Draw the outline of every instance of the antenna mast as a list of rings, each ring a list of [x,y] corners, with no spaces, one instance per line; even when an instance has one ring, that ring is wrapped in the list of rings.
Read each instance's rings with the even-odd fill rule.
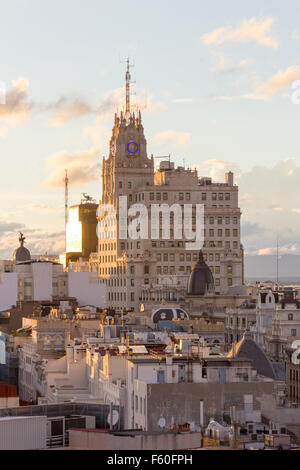
[[[130,86],[132,82],[131,83],[130,67],[133,67],[134,65],[135,64],[130,64],[130,60],[129,57],[124,61],[127,65],[126,73],[125,77],[126,83],[126,106],[125,115],[126,119],[128,119],[130,115],[131,110],[130,99]]]
[[[277,277],[277,290],[279,287],[279,256],[278,239],[278,235],[277,238],[277,246],[276,261]]]
[[[130,67],[129,56],[127,59],[127,63],[126,80],[126,117],[130,115],[130,82],[131,78],[130,71]]]
[[[65,171],[65,177],[64,181],[65,185],[65,251],[67,251],[67,232],[68,214],[68,183],[69,185],[68,173],[66,169]]]

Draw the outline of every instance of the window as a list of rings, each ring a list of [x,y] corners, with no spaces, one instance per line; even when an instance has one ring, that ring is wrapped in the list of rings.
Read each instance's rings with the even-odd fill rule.
[[[184,253],[180,253],[179,258],[180,261],[184,261],[185,260]]]
[[[174,253],[172,253],[168,256],[170,257],[170,261],[175,261],[175,257]]]
[[[180,192],[179,195],[179,200],[183,200],[184,198],[184,193]]]
[[[214,237],[214,229],[210,229],[209,231],[209,235],[210,237]]]
[[[161,274],[162,270],[161,272],[161,266],[157,266],[156,270],[157,274]]]
[[[186,200],[190,200],[191,198],[191,196],[189,192],[187,192],[186,195]]]
[[[205,201],[206,199],[206,193],[202,193],[202,200]]]
[[[225,200],[228,200],[226,201],[230,200],[230,193],[225,193]]]
[[[189,262],[191,261],[191,253],[187,253],[186,256],[186,261]]]
[[[227,272],[228,274],[232,274],[233,270],[231,265],[228,265],[227,268]]]
[[[230,224],[230,217],[225,217],[225,222],[227,225]]]
[[[238,230],[237,229],[233,229],[233,235],[234,237],[238,237]]]
[[[291,321],[293,320],[293,314],[288,314],[288,320]]]
[[[236,249],[238,248],[238,242],[237,241],[233,241],[233,248]]]
[[[163,200],[167,200],[168,198],[168,193],[163,193]]]
[[[164,370],[158,370],[157,373],[157,383],[165,383],[165,374]]]
[[[218,196],[218,200],[223,200],[223,195],[224,197],[223,193],[219,193]]]
[[[144,272],[145,274],[149,274],[149,267],[150,266],[146,265],[144,267]]]
[[[235,224],[235,226],[238,222],[238,218],[237,217],[233,217],[233,224]]]
[[[131,301],[134,302],[134,292],[131,292]]]
[[[228,278],[228,286],[232,286],[232,278]]]
[[[230,229],[226,229],[225,231],[225,235],[226,237],[230,237]]]
[[[130,266],[130,274],[134,274],[134,266]]]
[[[209,217],[209,222],[210,224],[214,224],[214,217],[210,216],[212,217]]]
[[[291,329],[291,336],[297,336],[297,330],[295,329]]]
[[[221,225],[222,225],[222,217],[219,216],[218,219],[218,224]]]
[[[122,181],[119,181],[119,188],[122,189]]]
[[[217,200],[217,193],[212,193],[212,200],[215,201]]]
[[[154,200],[154,194],[152,191],[150,194],[150,200]]]
[[[223,229],[218,229],[218,237],[222,237],[222,232],[223,234],[222,230]]]
[[[129,180],[128,185],[128,189],[131,189],[132,188],[132,184]]]
[[[210,253],[209,256],[209,261],[212,262],[213,262],[213,259],[214,257],[212,253]]]
[[[156,257],[157,261],[161,261],[161,253],[157,253]]]
[[[215,256],[215,261],[220,261],[220,254],[217,253]]]
[[[215,266],[215,272],[216,274],[220,274],[220,266]]]
[[[228,241],[225,242],[225,247],[226,249],[230,249],[230,242]]]

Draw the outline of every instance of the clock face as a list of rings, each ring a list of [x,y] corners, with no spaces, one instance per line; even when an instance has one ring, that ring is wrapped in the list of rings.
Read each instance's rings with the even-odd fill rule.
[[[139,149],[139,145],[135,142],[133,141],[131,141],[127,144],[126,149],[130,156],[134,156],[138,153]]]

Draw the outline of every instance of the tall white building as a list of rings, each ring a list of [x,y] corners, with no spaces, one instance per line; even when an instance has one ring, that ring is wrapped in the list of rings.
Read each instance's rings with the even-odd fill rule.
[[[102,184],[103,192],[99,210],[98,257],[100,276],[106,279],[108,293],[107,304],[116,308],[128,307],[138,309],[143,299],[142,292],[147,285],[158,284],[159,275],[168,275],[189,273],[198,258],[198,250],[186,250],[187,237],[177,235],[174,213],[170,212],[170,239],[163,238],[162,227],[166,222],[165,215],[160,214],[160,228],[155,239],[151,233],[151,206],[165,204],[169,207],[176,203],[182,208],[187,204],[193,204],[192,221],[193,230],[196,225],[196,204],[204,204],[204,256],[214,276],[216,293],[224,294],[230,286],[243,284],[243,248],[240,242],[240,222],[241,212],[238,205],[238,187],[234,183],[234,176],[232,172],[226,173],[224,183],[214,183],[211,178],[199,177],[197,171],[176,166],[170,161],[161,162],[159,168],[155,172],[154,156],[148,157],[146,140],[140,112],[136,115],[130,108],[129,81],[130,77],[128,69],[126,76],[126,113],[115,114],[108,158],[103,158],[102,175]],[[139,227],[141,238],[133,239],[127,236],[126,220],[120,218],[120,196],[127,196],[126,208],[132,210],[132,216],[129,211],[128,224],[138,214],[133,205],[140,204],[147,209],[148,238],[145,238],[145,225]],[[116,209],[116,224],[107,218],[107,203]]]

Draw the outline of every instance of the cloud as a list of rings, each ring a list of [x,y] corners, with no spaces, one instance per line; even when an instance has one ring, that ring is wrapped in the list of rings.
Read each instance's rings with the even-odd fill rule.
[[[207,176],[212,177],[213,181],[220,182],[225,182],[225,173],[232,170],[237,178],[241,172],[239,165],[237,163],[215,159],[209,159],[200,164],[193,166],[198,171],[199,175],[203,176]]]
[[[93,148],[89,150],[80,152],[71,152],[63,151],[52,154],[46,159],[46,170],[50,173],[44,183],[45,186],[50,187],[60,187],[64,185],[64,178],[65,170],[67,168],[70,185],[76,186],[99,179],[99,168],[100,166],[98,161],[99,155],[99,148]]]
[[[281,254],[294,254],[299,251],[299,245],[295,244],[287,246],[282,246],[278,247],[278,253]],[[277,254],[277,244],[276,246],[264,248],[257,251],[257,254],[260,256],[269,255],[273,255]]]
[[[29,83],[28,79],[23,77],[19,77],[18,79],[12,81],[12,88],[6,93],[5,98],[5,103],[0,105],[0,121],[4,121],[8,123],[13,127],[17,127],[17,124],[27,119],[32,112],[34,108],[34,104],[28,101],[28,91]],[[7,133],[7,131],[2,131],[3,134]]]
[[[68,122],[81,116],[93,113],[94,111],[91,106],[83,101],[78,97],[73,98],[67,97],[61,97],[56,103],[48,106],[47,110],[54,112],[48,122],[49,125],[54,126],[58,126],[63,125]]]
[[[256,99],[261,99],[268,100],[280,90],[286,88],[290,86],[294,80],[300,77],[300,67],[296,66],[290,66],[284,71],[280,70],[274,75],[265,82],[257,86],[252,95],[248,96],[251,98]]]
[[[6,138],[8,134],[8,128],[6,127],[1,127],[0,130],[0,138]]]
[[[249,63],[250,63],[249,59],[244,59],[239,62],[240,63],[234,64],[233,64],[231,59],[226,56],[225,55],[223,51],[214,51],[213,50],[212,55],[214,59],[214,64],[211,69],[212,72],[220,73],[225,74],[231,74],[236,72],[241,71],[248,67]]]
[[[0,220],[0,234],[6,234],[10,232],[15,232],[15,231],[23,228],[24,226],[23,224],[11,222],[1,222]]]
[[[292,32],[291,36],[292,40],[299,40],[300,38],[300,34],[299,29],[294,29]]]
[[[273,24],[276,20],[273,18],[262,18],[252,17],[252,18],[243,20],[235,29],[230,26],[219,28],[209,33],[204,34],[202,37],[204,43],[209,45],[214,44],[222,44],[226,42],[245,43],[253,41],[260,45],[271,47],[276,49],[279,45],[279,40],[276,38],[269,35]]]
[[[193,102],[193,98],[176,98],[178,99],[173,99],[172,102],[175,103],[180,103],[178,104],[185,103],[189,103]]]
[[[37,254],[57,254],[64,251],[65,236],[63,231],[57,232],[48,231],[40,228],[30,229],[23,225],[8,233],[2,234],[0,231],[0,255],[1,259],[11,259],[14,251],[19,245],[18,239],[19,235],[19,228],[24,232],[26,239],[26,246],[30,251],[32,255]]]
[[[240,192],[239,203],[242,213],[242,224],[253,224],[260,227],[264,230],[263,236],[258,232],[246,230],[242,232],[242,238],[247,254],[258,254],[260,250],[265,250],[276,247],[276,239],[279,238],[279,244],[286,253],[300,253],[300,246],[297,242],[300,238],[300,217],[296,214],[300,213],[300,209],[291,207],[291,201],[296,201],[300,200],[300,188],[299,184],[300,172],[300,167],[294,158],[289,158],[278,162],[272,167],[267,167],[262,165],[253,167],[251,170],[242,172],[238,178],[239,190]],[[271,250],[267,252],[260,251],[260,254],[272,254]],[[255,181],[255,192],[253,192],[253,185]]]
[[[242,219],[241,229],[242,233],[242,237],[248,237],[254,235],[262,234],[265,230],[262,226],[254,222],[250,222]]]
[[[176,132],[172,130],[169,130],[159,133],[152,137],[152,141],[157,144],[162,145],[169,145],[175,147],[180,147],[185,145],[189,142],[191,135],[191,133],[187,132]]]
[[[72,120],[76,119],[83,116],[94,116],[103,120],[110,119],[114,112],[117,112],[125,109],[125,92],[124,87],[119,87],[104,94],[102,101],[93,105],[87,102],[84,98],[77,96],[63,96],[58,99],[57,102],[50,104],[41,108],[41,110],[52,113],[47,125],[56,126],[60,126],[65,124]],[[132,111],[142,110],[146,113],[152,113],[165,108],[164,107],[163,103],[155,102],[153,95],[147,95],[145,91],[141,91],[141,96],[145,93],[145,99],[131,97],[131,105]]]

